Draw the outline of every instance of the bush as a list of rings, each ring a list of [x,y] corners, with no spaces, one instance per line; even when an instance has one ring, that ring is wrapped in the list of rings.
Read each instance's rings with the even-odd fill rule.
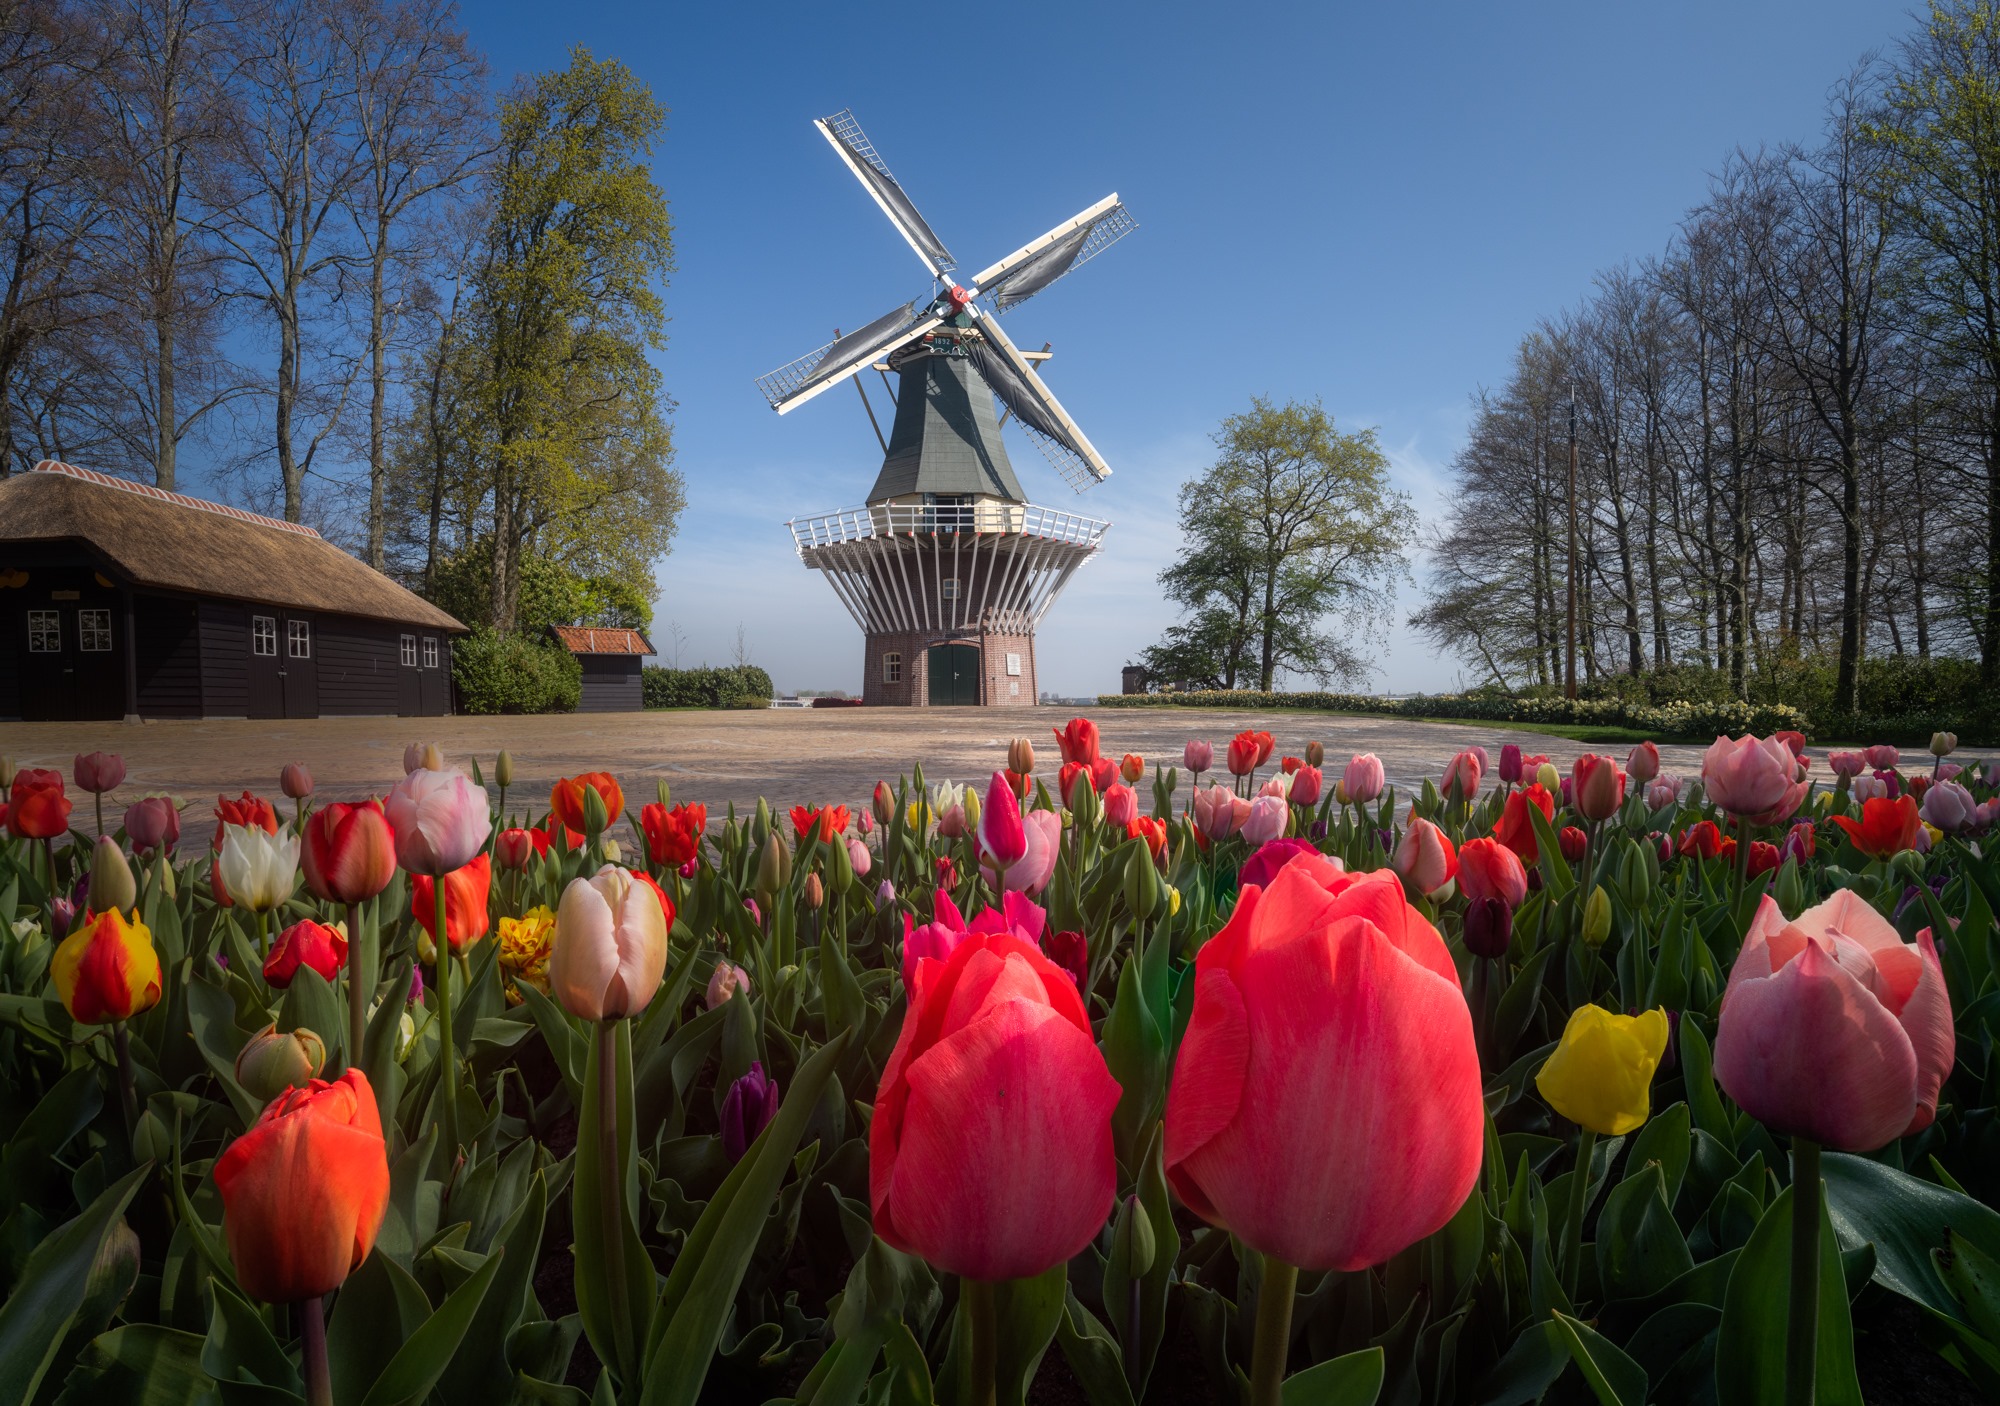
[[[576,658],[560,645],[521,634],[501,634],[481,625],[454,645],[453,674],[461,709],[468,714],[518,714],[574,712],[581,699],[581,667]]]
[[[1750,704],[1739,701],[1675,701],[1656,705],[1611,698],[1568,700],[1561,697],[1529,697],[1482,694],[1419,695],[1398,699],[1324,692],[1262,692],[1241,690],[1099,696],[1101,707],[1163,706],[1268,709],[1296,708],[1422,718],[1463,718],[1501,723],[1517,722],[1625,727],[1667,738],[1702,740],[1749,731],[1764,734],[1779,730],[1806,731],[1807,716],[1796,708],[1781,704]]]
[[[738,667],[674,669],[650,665],[642,670],[643,705],[648,708],[723,708],[767,706],[775,691],[768,673],[757,665]]]

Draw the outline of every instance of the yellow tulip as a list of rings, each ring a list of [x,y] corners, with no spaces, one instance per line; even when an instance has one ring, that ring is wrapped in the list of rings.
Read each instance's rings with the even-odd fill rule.
[[[1585,1005],[1573,1011],[1557,1048],[1536,1076],[1537,1090],[1558,1114],[1600,1135],[1622,1135],[1640,1128],[1650,1115],[1649,1087],[1669,1037],[1669,1022],[1664,1009],[1656,1008],[1635,1016],[1618,1015],[1595,1005]]]
[[[51,960],[51,974],[59,997],[74,1020],[86,1024],[109,1024],[144,1012],[158,1002],[162,988],[162,969],[147,927],[135,917],[129,923],[117,909],[90,916],[59,945]]]

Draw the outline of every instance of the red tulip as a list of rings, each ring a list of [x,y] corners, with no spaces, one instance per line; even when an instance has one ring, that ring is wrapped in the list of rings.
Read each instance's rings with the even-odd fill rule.
[[[1176,1061],[1165,1120],[1166,1177],[1190,1209],[1266,1254],[1298,1267],[1349,1271],[1379,1263],[1449,1222],[1476,1183],[1483,1152],[1485,1117],[1472,1025],[1451,956],[1439,934],[1406,902],[1400,884],[1386,871],[1351,876],[1325,861],[1304,856],[1281,868],[1269,889],[1245,888],[1229,923],[1198,951],[1193,1013]]]
[[[1042,936],[1041,945],[1046,956],[1068,974],[1080,990],[1089,978],[1089,954],[1087,937],[1080,931],[1051,931]]]
[[[270,802],[245,790],[235,801],[219,794],[215,808],[217,823],[211,848],[220,851],[225,835],[225,826],[232,825],[260,828],[268,834],[276,834],[279,827],[278,817]]]
[[[1525,900],[1527,892],[1527,875],[1520,859],[1512,850],[1492,838],[1482,837],[1466,841],[1458,850],[1458,880],[1460,889],[1470,901],[1495,897],[1515,909]]]
[[[1782,857],[1777,845],[1767,841],[1756,840],[1751,842],[1748,860],[1747,873],[1749,877],[1756,877],[1762,874],[1775,871],[1781,866]]]
[[[446,934],[452,953],[462,952],[488,933],[490,925],[489,905],[491,866],[489,855],[480,854],[467,864],[443,876],[446,905]],[[429,875],[414,872],[410,877],[412,915],[435,944],[435,880]]]
[[[1139,816],[1129,821],[1124,828],[1126,837],[1143,839],[1154,861],[1159,864],[1164,858],[1167,847],[1167,829],[1165,821],[1156,818]]]
[[[378,800],[371,799],[357,804],[333,803],[309,815],[303,834],[299,860],[308,889],[324,901],[346,904],[360,903],[381,893],[393,878],[396,868],[395,835]]]
[[[1748,735],[1736,740],[1718,737],[1704,755],[1702,774],[1708,797],[1722,810],[1753,825],[1773,824],[1791,817],[1803,799],[1807,788],[1796,756],[1787,745],[1776,737],[1761,739]]]
[[[1527,810],[1532,805],[1548,819],[1553,820],[1555,806],[1554,799],[1546,788],[1538,782],[1508,793],[1499,822],[1494,827],[1493,838],[1511,850],[1526,864],[1536,864],[1540,858],[1536,831]]]
[[[641,827],[646,839],[649,857],[653,863],[678,868],[699,856],[706,825],[706,806],[684,804],[670,808],[657,802],[642,807],[640,815]]]
[[[519,872],[525,870],[529,863],[546,855],[551,843],[551,836],[544,829],[515,827],[503,831],[495,837],[493,852],[494,862],[504,870]],[[647,807],[648,810],[662,809],[656,805]],[[649,844],[651,840],[651,832],[647,831]]]
[[[557,780],[552,788],[550,800],[550,812],[566,827],[571,848],[579,847],[586,838],[585,809],[585,790],[595,790],[603,803],[608,823],[616,823],[624,812],[624,799],[621,787],[614,777],[605,772],[592,772]]]
[[[301,966],[309,966],[328,982],[332,982],[346,961],[348,942],[347,936],[336,928],[307,919],[286,928],[275,940],[263,966],[264,977],[269,986],[288,988]]]
[[[1860,852],[1875,858],[1887,858],[1903,850],[1913,848],[1922,823],[1917,801],[1907,794],[1894,799],[1872,798],[1864,802],[1861,821],[1839,815],[1830,818],[1842,828]]]
[[[798,842],[801,846],[813,838],[817,825],[817,838],[830,844],[835,837],[844,833],[850,822],[850,813],[845,805],[833,805],[814,808],[801,805],[792,807],[790,815]]]
[[[304,1089],[292,1089],[270,1104],[252,1128],[226,1148],[213,1167],[223,1204],[225,1230],[238,1285],[251,1297],[269,1303],[291,1303],[321,1297],[338,1287],[369,1255],[385,1214],[389,1195],[389,1164],[372,1087],[361,1070],[350,1067],[336,1083],[314,1080]]]
[[[7,824],[10,832],[17,837],[27,839],[48,839],[58,837],[67,832],[72,803],[65,794],[61,774],[52,770],[24,768],[16,772],[11,790]]]
[[[1585,753],[1579,756],[1572,766],[1572,794],[1577,811],[1587,820],[1602,822],[1615,814],[1624,801],[1626,777],[1611,757]]]
[[[1059,748],[1061,759],[1064,763],[1088,766],[1099,759],[1100,745],[1098,728],[1090,719],[1080,717],[1071,719],[1064,727],[1053,729]]]
[[[1447,766],[1442,779],[1441,790],[1447,799],[1469,802],[1479,791],[1483,768],[1479,757],[1471,748],[1457,753]]]
[[[1714,1076],[1737,1103],[1769,1128],[1851,1152],[1869,1152],[1932,1123],[1940,1087],[1956,1057],[1950,998],[1928,928],[1910,946],[1865,900],[1848,889],[1787,922],[1773,898],[1765,896],[1745,938],[1724,994],[1715,1046]]]
[[[870,1201],[876,1233],[895,1248],[920,1256],[940,1270],[988,1281],[1034,1277],[1071,1258],[1094,1240],[1110,1212],[1117,1176],[1110,1118],[1121,1094],[1098,1049],[1076,981],[1032,944],[1010,933],[971,933],[943,963],[920,963],[899,1039],[885,1067],[870,1126]]]
[[[1558,834],[1559,847],[1564,858],[1573,865],[1582,862],[1588,851],[1588,834],[1580,828],[1573,826],[1564,826]]]
[[[1018,796],[1008,782],[1004,771],[994,771],[979,822],[977,840],[982,859],[998,871],[1014,864],[1025,856],[1029,842]],[[1113,791],[1129,789],[1114,786]]]
[[[73,773],[77,786],[85,792],[100,794],[113,790],[125,780],[126,768],[121,756],[100,751],[74,756]]]
[[[1660,772],[1661,760],[1657,745],[1649,740],[1635,745],[1628,755],[1626,770],[1633,779],[1643,784],[1652,781]]]
[[[1323,773],[1319,768],[1302,765],[1292,773],[1292,782],[1289,798],[1294,805],[1315,806],[1319,801],[1323,785]]]
[[[1702,860],[1711,860],[1723,854],[1725,842],[1715,822],[1703,820],[1682,830],[1677,846],[1678,854]]]
[[[1256,769],[1260,748],[1257,733],[1246,731],[1236,735],[1227,745],[1226,756],[1226,767],[1234,775],[1248,775]]]

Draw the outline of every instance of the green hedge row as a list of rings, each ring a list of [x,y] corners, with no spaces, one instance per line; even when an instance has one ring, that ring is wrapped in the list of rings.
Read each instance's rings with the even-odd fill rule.
[[[522,634],[501,634],[481,625],[453,645],[452,671],[460,709],[467,714],[520,714],[572,712],[578,707],[581,693],[581,666],[573,654],[553,642]]]
[[[697,707],[706,708],[764,707],[775,694],[771,678],[761,667],[751,665],[681,669],[651,666],[642,669],[642,691],[645,708]]]
[[[1479,694],[1419,695],[1394,699],[1330,692],[1269,692],[1240,690],[1100,695],[1097,703],[1105,708],[1164,707],[1251,709],[1304,709],[1421,718],[1468,718],[1482,721],[1615,726],[1648,732],[1663,738],[1711,739],[1716,736],[1808,729],[1803,711],[1784,704],[1749,704],[1740,701],[1641,703],[1616,698],[1586,699],[1508,697]]]

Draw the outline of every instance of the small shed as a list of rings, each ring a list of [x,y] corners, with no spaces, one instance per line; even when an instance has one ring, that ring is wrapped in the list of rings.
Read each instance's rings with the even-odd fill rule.
[[[655,652],[650,642],[636,629],[557,625],[549,627],[554,638],[580,660],[582,689],[578,712],[638,711],[643,709],[642,660]]]
[[[46,460],[30,472],[0,479],[0,719],[51,720],[230,717],[301,718],[334,715],[439,715],[451,712],[451,642],[466,629],[459,621],[304,526]]]

